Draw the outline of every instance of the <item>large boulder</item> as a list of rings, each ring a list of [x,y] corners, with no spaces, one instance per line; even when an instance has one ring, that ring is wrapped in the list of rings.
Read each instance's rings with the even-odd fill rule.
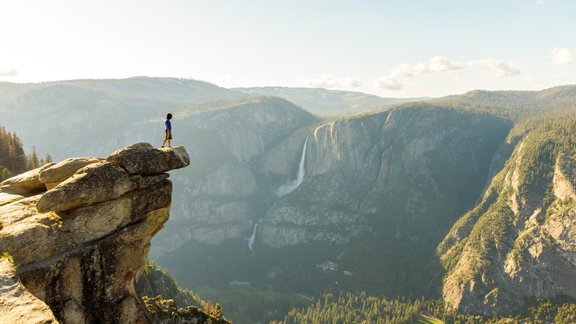
[[[18,175],[8,179],[0,183],[0,191],[13,193],[25,195],[33,195],[46,190],[45,185],[39,180],[39,176],[40,172],[53,165],[55,163],[50,163],[43,166]]]
[[[81,157],[79,158],[69,158],[62,161],[56,164],[44,169],[39,173],[39,181],[45,184],[47,189],[52,189],[60,183],[70,177],[80,169],[88,165],[102,161],[100,159],[92,157]]]
[[[25,197],[24,196],[17,194],[10,193],[0,192],[0,206],[2,206],[21,199]]]
[[[39,170],[35,170],[35,174],[25,176],[28,181],[38,181],[36,190],[43,191],[33,195],[27,189],[25,194],[0,191],[0,252],[9,252],[15,262],[0,261],[0,323],[132,323],[148,323],[146,312],[135,290],[134,283],[142,273],[147,257],[151,239],[163,226],[169,217],[172,189],[172,184],[168,179],[168,174],[160,172],[150,175],[130,174],[122,167],[94,158],[67,160],[42,176],[42,180],[48,183],[63,181],[51,190],[46,191],[40,184]],[[96,161],[75,171],[79,164]],[[23,182],[10,180],[10,184]],[[160,152],[164,154],[181,154]],[[18,268],[16,273],[13,264]]]
[[[0,323],[26,323],[39,324],[58,323],[49,307],[43,302],[32,295],[22,284],[17,276],[13,265],[8,258],[2,257],[0,260]]]
[[[85,206],[117,198],[126,193],[136,188],[136,184],[131,179],[127,172],[120,167],[106,162],[99,162],[87,166],[79,170],[72,176],[44,194],[37,203],[37,208],[39,212],[56,211],[63,211],[82,206]]]
[[[130,174],[151,175],[162,173],[174,169],[186,167],[190,164],[190,159],[184,147],[180,146],[173,148],[154,148],[150,143],[137,143],[114,152],[107,159],[107,161],[123,168]]]

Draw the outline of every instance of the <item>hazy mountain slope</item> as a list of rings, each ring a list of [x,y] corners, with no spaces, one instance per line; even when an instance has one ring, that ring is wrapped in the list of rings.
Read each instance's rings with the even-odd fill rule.
[[[435,261],[434,249],[460,214],[471,207],[483,189],[491,158],[510,128],[510,121],[485,115],[446,109],[405,108],[378,114],[320,124],[306,132],[297,131],[293,137],[281,143],[253,163],[262,170],[272,170],[278,154],[289,160],[287,151],[292,151],[293,179],[297,179],[303,146],[307,137],[303,182],[292,192],[276,198],[268,205],[263,205],[262,219],[253,224],[254,235],[249,239],[250,231],[235,240],[231,235],[216,245],[198,235],[174,251],[160,256],[157,262],[169,268],[182,285],[195,288],[204,295],[209,296],[204,290],[215,286],[226,296],[228,289],[235,290],[234,281],[248,282],[253,289],[271,289],[278,292],[314,295],[326,290],[365,290],[375,293],[416,296],[423,294],[438,295],[440,266]],[[207,213],[219,231],[232,228],[229,221],[214,213]],[[190,275],[188,264],[194,264],[194,275]],[[238,215],[239,208],[235,208],[233,215]],[[224,303],[226,309],[232,308]]]
[[[191,291],[181,288],[167,270],[161,268],[149,260],[144,267],[142,274],[135,283],[135,287],[139,296],[157,297],[155,296],[160,295],[165,299],[170,299],[174,300],[175,304],[181,307],[190,306],[203,307],[204,303],[200,296],[198,296]]]
[[[177,119],[179,111],[188,111],[217,109],[219,105],[208,103],[233,99],[241,99],[246,96],[204,82],[189,80],[154,78],[131,78],[119,80],[81,80],[17,85],[8,83],[0,84],[0,113],[3,123],[18,133],[22,133],[22,141],[30,146],[35,145],[41,154],[49,152],[57,159],[72,155],[80,155],[88,153],[104,155],[117,148],[138,140],[161,142],[163,135],[162,120],[167,112],[174,112]],[[155,129],[149,126],[155,124],[160,125]]]
[[[173,104],[196,104],[215,101],[224,101],[235,100],[249,97],[248,95],[238,92],[222,88],[206,82],[187,79],[168,78],[133,77],[124,79],[71,80],[36,83],[15,84],[6,82],[0,82],[0,112],[13,109],[12,103],[31,91],[62,86],[73,88],[78,88],[106,94],[109,96],[118,97],[140,98],[159,102],[164,101]]]
[[[514,152],[502,170],[492,181],[481,202],[457,222],[438,249],[448,274],[444,282],[443,295],[448,304],[466,313],[501,314],[510,314],[523,307],[531,299],[564,296],[576,297],[574,282],[576,278],[575,244],[576,230],[576,190],[576,141],[574,136],[576,129],[576,109],[563,113],[532,118],[521,123],[515,127],[507,141],[517,142]]]
[[[179,131],[191,153],[194,167],[182,172],[175,181],[175,209],[178,214],[168,226],[166,236],[160,236],[155,247],[160,251],[172,250],[191,239],[211,243],[219,243],[228,238],[242,238],[250,235],[253,222],[262,216],[267,208],[276,198],[275,187],[280,185],[289,177],[300,147],[287,144],[281,152],[281,157],[270,167],[263,166],[259,161],[282,143],[299,142],[305,137],[305,130],[318,121],[315,117],[286,101],[273,98],[258,98],[228,109],[197,114],[184,118],[178,122],[185,127]]]
[[[239,99],[235,101],[226,101],[217,96],[210,99],[210,104],[198,101],[185,103],[146,98],[156,87],[167,93],[158,97],[171,98],[169,85],[174,85],[174,98],[181,98],[182,86],[180,80],[166,79],[132,78],[121,80],[85,80],[21,85],[25,90],[15,91],[20,95],[4,107],[1,114],[3,120],[15,130],[23,133],[23,141],[37,147],[40,152],[49,151],[56,160],[66,156],[82,156],[88,153],[103,156],[126,144],[138,141],[146,141],[160,145],[163,138],[163,119],[167,110],[174,113],[174,143],[186,145],[191,151],[194,167],[174,180],[181,196],[175,196],[174,228],[179,232],[163,235],[173,242],[164,246],[180,245],[189,236],[210,237],[210,241],[222,241],[229,234],[233,237],[249,235],[253,220],[261,217],[263,207],[273,202],[275,195],[273,188],[284,182],[291,176],[293,163],[300,149],[299,144],[282,152],[262,173],[253,162],[258,160],[257,156],[274,149],[279,142],[291,142],[293,132],[297,142],[306,135],[295,132],[302,127],[311,127],[318,120],[312,115],[284,100],[271,98]],[[209,83],[198,87],[191,87],[187,98],[200,98],[205,88],[216,88]],[[224,226],[218,223],[218,215],[228,218],[238,218],[236,225]],[[217,87],[224,94],[224,98],[236,95],[232,92]],[[203,219],[208,220],[210,227],[196,227]],[[195,220],[181,227],[177,220],[181,217],[184,222]],[[186,85],[198,85],[198,81],[182,81]],[[212,235],[215,227],[222,236]],[[164,244],[159,243],[154,247],[160,249]]]
[[[234,90],[252,95],[271,96],[283,98],[292,102],[301,107],[319,116],[328,116],[347,115],[365,112],[400,103],[406,102],[422,100],[426,98],[383,98],[376,96],[358,92],[343,91],[337,90],[329,90],[321,88],[302,88],[280,87],[262,87],[260,88],[235,88]]]
[[[441,105],[476,111],[484,111],[496,115],[511,118],[518,121],[525,117],[553,110],[563,110],[573,108],[576,104],[576,85],[563,86],[546,89],[539,91],[493,91],[475,90],[462,95],[449,96],[431,100],[429,101],[435,105]]]
[[[235,100],[250,97],[250,96],[231,90],[219,87],[213,84],[207,82],[188,79],[170,78],[132,77],[133,78],[121,79],[87,80],[79,80],[59,82],[64,84],[121,95],[122,96],[135,97],[183,103],[198,103],[216,101],[214,100],[223,101]]]
[[[385,218],[387,237],[418,236],[420,240],[425,229],[430,230],[426,236],[437,237],[452,222],[458,210],[462,210],[474,202],[484,185],[491,157],[510,127],[510,122],[490,116],[473,114],[438,108],[405,108],[366,117],[334,121],[317,126],[309,136],[306,165],[306,178],[297,190],[279,200],[268,213],[261,229],[266,243],[273,246],[291,245],[312,240],[316,234],[339,243],[344,224],[351,224],[353,228],[369,220]],[[359,228],[349,230],[343,242],[348,241],[351,237],[366,234]],[[313,230],[337,224],[338,230],[325,232]],[[298,231],[292,235],[286,232],[292,227],[286,224],[292,224]],[[374,224],[368,222],[365,226],[368,231],[375,230]],[[301,206],[309,207],[302,211]]]
[[[105,155],[114,149],[132,142],[140,136],[135,134],[136,130],[152,120],[156,120],[161,125],[156,135],[149,131],[142,140],[153,142],[158,142],[162,131],[162,119],[166,112],[175,109],[176,105],[167,102],[154,100],[143,100],[139,98],[122,97],[98,91],[59,84],[32,90],[24,94],[11,104],[6,112],[2,113],[2,119],[20,134],[27,145],[35,145],[40,152],[49,151],[57,160],[67,156],[82,155],[89,151],[97,155]]]

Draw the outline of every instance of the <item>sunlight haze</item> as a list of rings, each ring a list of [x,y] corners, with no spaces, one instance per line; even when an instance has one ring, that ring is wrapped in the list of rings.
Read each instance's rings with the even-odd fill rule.
[[[134,76],[156,76],[189,78],[211,82],[224,87],[276,86],[317,87],[365,92],[385,97],[441,96],[476,89],[498,90],[503,89],[535,90],[575,82],[576,64],[576,41],[572,33],[576,28],[574,17],[576,3],[566,0],[457,1],[301,1],[187,1],[179,0],[157,1],[35,1],[0,1],[0,37],[2,44],[0,55],[0,82],[34,82],[73,79],[124,78]]]

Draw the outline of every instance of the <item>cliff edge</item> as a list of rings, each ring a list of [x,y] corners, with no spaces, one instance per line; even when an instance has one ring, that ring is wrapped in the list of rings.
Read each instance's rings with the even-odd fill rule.
[[[191,160],[183,147],[160,149],[146,143],[138,143],[114,152],[107,159],[89,158],[71,158],[56,164],[50,164],[6,180],[0,184],[0,251],[8,253],[13,260],[12,264],[3,258],[0,269],[0,322],[49,323],[59,321],[65,323],[148,323],[145,311],[133,285],[141,274],[146,261],[151,239],[169,218],[172,188],[167,171],[188,166]]]

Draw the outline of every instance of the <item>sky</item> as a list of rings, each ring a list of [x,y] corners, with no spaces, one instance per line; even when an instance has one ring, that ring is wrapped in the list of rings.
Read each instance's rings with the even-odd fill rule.
[[[495,90],[537,90],[576,82],[576,0],[250,0],[13,0],[0,0],[0,81],[21,83],[76,79],[124,78],[133,76],[176,77],[207,81],[225,87],[281,86],[300,87],[317,87],[364,92],[386,97],[437,97],[476,89]]]

